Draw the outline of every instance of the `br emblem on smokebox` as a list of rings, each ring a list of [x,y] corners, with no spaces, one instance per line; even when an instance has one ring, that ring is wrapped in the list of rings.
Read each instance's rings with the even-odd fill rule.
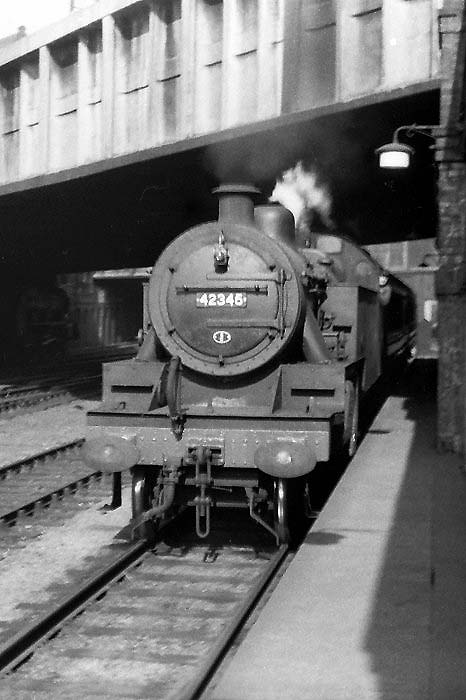
[[[214,332],[212,337],[213,337],[214,342],[218,343],[219,344],[226,344],[230,342],[231,340],[231,334],[228,332],[223,330],[219,330]]]

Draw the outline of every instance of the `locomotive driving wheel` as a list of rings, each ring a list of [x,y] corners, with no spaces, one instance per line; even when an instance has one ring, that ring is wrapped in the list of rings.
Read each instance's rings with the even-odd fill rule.
[[[358,442],[359,420],[359,380],[353,381],[347,380],[345,383],[345,417],[344,442],[347,446],[347,452],[349,457],[353,457],[356,451]]]
[[[273,501],[274,507],[274,525],[280,545],[281,544],[290,542],[289,513],[288,484],[288,479],[280,478],[274,481],[274,497]]]
[[[132,482],[132,517],[136,519],[152,506],[154,494],[154,480],[150,473],[144,468],[138,467],[133,469]],[[144,522],[138,526],[136,531],[139,538],[147,540],[149,543],[153,543],[155,539],[157,531],[157,526],[155,521],[151,519]]]
[[[307,528],[309,521],[309,512],[310,508],[308,487],[306,478],[278,478],[274,480],[274,495],[273,499],[274,521],[274,528],[280,544],[293,544],[299,541]]]

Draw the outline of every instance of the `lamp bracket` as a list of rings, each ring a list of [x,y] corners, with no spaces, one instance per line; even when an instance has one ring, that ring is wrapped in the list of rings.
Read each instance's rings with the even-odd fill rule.
[[[405,131],[408,138],[410,138],[417,134],[425,136],[434,140],[438,137],[444,137],[461,133],[463,130],[459,124],[453,125],[431,124],[418,124],[414,123],[410,125],[403,125],[397,128],[394,133],[393,138],[393,143],[399,143],[399,136],[401,132]]]

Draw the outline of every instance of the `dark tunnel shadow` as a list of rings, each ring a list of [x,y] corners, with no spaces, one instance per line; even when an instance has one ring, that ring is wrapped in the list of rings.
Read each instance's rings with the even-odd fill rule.
[[[459,469],[459,457],[452,455],[440,455],[435,450],[436,426],[436,365],[418,364],[406,378],[405,386],[400,384],[392,394],[404,397],[403,406],[407,419],[414,422],[412,439],[398,496],[381,569],[374,592],[372,607],[363,644],[378,685],[377,700],[411,700],[458,700],[466,698],[466,673],[461,656],[466,647],[466,595],[464,586],[466,577],[466,550],[463,545],[466,522],[466,479]],[[462,623],[455,622],[456,612],[463,615]],[[462,531],[462,540],[451,535]],[[452,562],[454,562],[455,575],[452,580]]]

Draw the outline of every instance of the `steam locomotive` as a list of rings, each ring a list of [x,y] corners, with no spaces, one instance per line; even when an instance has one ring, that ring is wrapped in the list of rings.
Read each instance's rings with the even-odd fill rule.
[[[297,240],[293,215],[280,205],[253,206],[259,191],[247,185],[225,185],[214,190],[219,198],[218,220],[195,226],[174,239],[157,259],[145,291],[144,339],[135,359],[103,365],[103,403],[88,413],[89,436],[85,446],[85,461],[105,471],[132,470],[132,530],[142,537],[153,538],[158,526],[186,505],[194,510],[196,532],[201,538],[209,534],[212,508],[247,508],[252,519],[272,533],[278,542],[288,542],[309,505],[309,475],[317,463],[327,462],[336,446],[353,455],[357,447],[359,406],[362,397],[380,376],[388,360],[409,355],[415,344],[415,302],[409,287],[384,271],[371,256],[349,239],[332,233],[311,234],[304,240]]]
[[[69,313],[69,300],[66,292],[57,285],[53,279],[39,276],[36,280],[20,281],[3,280],[4,292],[0,299],[0,358],[7,363],[19,362],[32,365],[65,357],[67,342],[73,336],[73,326]]]

